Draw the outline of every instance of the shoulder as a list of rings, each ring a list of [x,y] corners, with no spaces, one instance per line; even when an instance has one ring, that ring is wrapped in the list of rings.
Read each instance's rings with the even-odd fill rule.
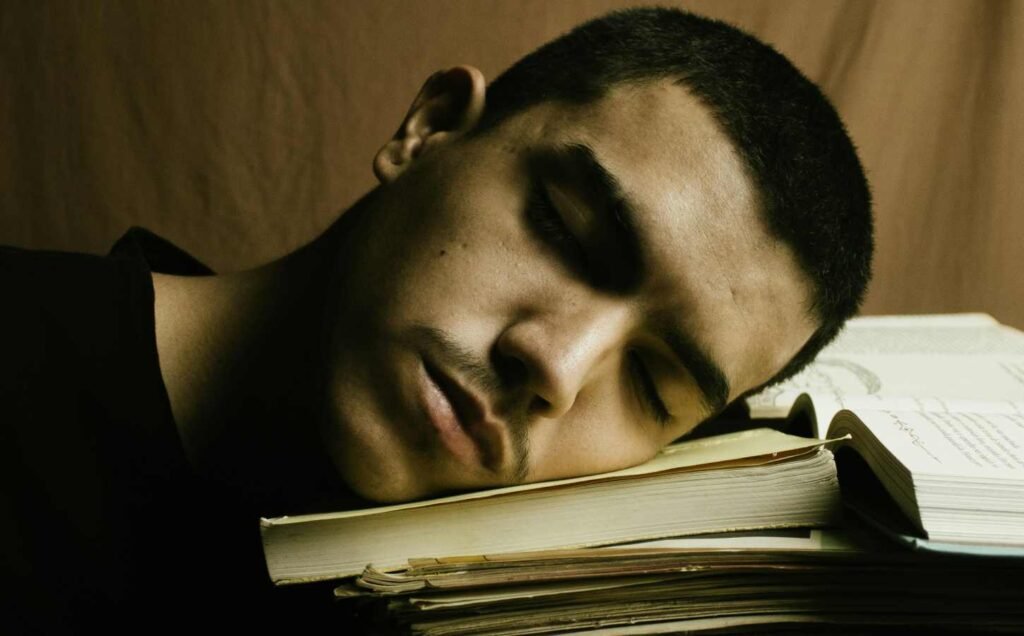
[[[96,299],[101,301],[116,297],[121,292],[132,269],[139,269],[129,259],[78,253],[26,249],[4,246],[0,246],[0,292],[7,301],[18,301],[24,304],[9,306],[14,310],[22,312],[66,305],[78,301],[87,301],[93,306]]]
[[[0,247],[0,296],[5,309],[0,315],[0,347],[5,352],[0,367],[0,389],[8,387],[9,374],[17,372],[23,381],[55,364],[66,365],[76,360],[85,360],[98,350],[112,345],[112,341],[124,327],[128,301],[145,293],[146,275],[125,260],[94,255]]]
[[[9,501],[4,529],[17,539],[0,540],[0,573],[23,582],[11,604],[40,609],[25,615],[32,624],[89,615],[90,607],[110,607],[107,603],[130,597],[146,562],[166,571],[173,564],[148,547],[162,537],[163,514],[181,514],[190,482],[159,376],[152,330],[152,289],[146,264],[134,258],[0,248],[0,404],[0,500]]]

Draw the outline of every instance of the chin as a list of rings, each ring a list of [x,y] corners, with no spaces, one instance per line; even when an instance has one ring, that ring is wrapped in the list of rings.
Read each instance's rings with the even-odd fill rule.
[[[341,470],[341,477],[353,492],[364,499],[380,503],[400,503],[423,497],[427,492],[418,492],[408,480],[398,480],[389,475],[384,475],[375,473],[367,474],[360,471]]]
[[[422,497],[428,494],[424,480],[416,478],[416,471],[401,461],[398,452],[392,452],[361,440],[348,440],[340,446],[335,439],[332,448],[331,459],[340,477],[352,492],[367,500],[383,503],[398,503]]]
[[[350,408],[350,410],[338,409],[331,413],[321,421],[320,436],[325,449],[338,475],[351,492],[366,500],[384,503],[396,503],[423,496],[427,485],[398,435],[380,422],[380,416],[375,413]]]

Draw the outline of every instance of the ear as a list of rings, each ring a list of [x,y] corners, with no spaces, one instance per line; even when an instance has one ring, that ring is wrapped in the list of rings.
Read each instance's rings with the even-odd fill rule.
[[[450,69],[437,72],[427,79],[394,137],[379,150],[374,159],[373,168],[378,180],[384,183],[392,182],[424,151],[459,137],[475,127],[483,114],[485,101],[486,83],[481,70],[471,66],[457,66]]]

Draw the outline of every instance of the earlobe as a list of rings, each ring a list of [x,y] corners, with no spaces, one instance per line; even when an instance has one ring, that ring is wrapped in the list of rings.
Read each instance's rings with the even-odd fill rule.
[[[394,137],[380,148],[373,161],[374,173],[383,184],[393,181],[422,153],[434,147],[457,138],[472,130],[479,122],[484,112],[486,88],[486,82],[481,71],[471,66],[457,66],[450,69],[433,74],[424,84]]]
[[[400,138],[397,133],[395,138],[386,143],[376,154],[373,163],[374,174],[381,183],[391,182],[401,174],[409,163],[418,156],[422,144],[421,140],[414,138]]]

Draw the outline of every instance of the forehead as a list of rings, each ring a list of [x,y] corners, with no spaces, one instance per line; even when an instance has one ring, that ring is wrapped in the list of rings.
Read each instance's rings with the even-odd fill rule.
[[[809,310],[811,290],[789,247],[769,233],[759,213],[758,195],[731,141],[722,133],[709,110],[683,87],[668,80],[616,86],[600,99],[583,105],[545,104],[528,112],[524,122],[532,144],[582,143],[592,148],[597,159],[616,178],[635,213],[635,222],[650,269],[643,295],[649,312],[668,315],[719,365],[732,385],[732,397],[767,380],[806,342],[816,326]]]

